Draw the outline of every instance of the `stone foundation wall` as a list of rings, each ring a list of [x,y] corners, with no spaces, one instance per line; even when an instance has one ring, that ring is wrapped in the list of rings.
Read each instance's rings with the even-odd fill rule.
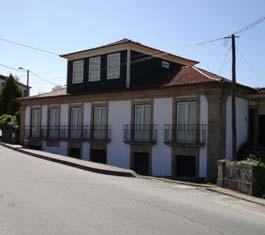
[[[245,163],[236,162],[224,160],[219,160],[218,163],[218,174],[217,185],[220,187],[226,188],[244,193],[249,195],[253,195],[254,193],[254,180],[252,166],[251,164]]]

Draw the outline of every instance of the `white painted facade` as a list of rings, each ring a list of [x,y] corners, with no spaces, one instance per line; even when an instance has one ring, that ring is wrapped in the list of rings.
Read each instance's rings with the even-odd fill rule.
[[[202,177],[206,177],[207,175],[207,127],[206,129],[206,143],[204,146],[200,147],[199,154],[199,176]],[[200,98],[200,124],[207,125],[208,125],[208,103],[206,98],[205,95],[201,95]]]
[[[108,109],[108,123],[111,129],[111,140],[106,144],[107,160],[107,164],[125,168],[130,168],[131,154],[131,145],[123,142],[123,126],[126,124],[131,124],[132,110],[132,100],[123,100],[121,101],[108,101],[107,105]],[[152,161],[152,175],[165,177],[166,176],[172,176],[172,146],[168,145],[164,143],[164,124],[173,124],[173,97],[168,97],[164,98],[154,98],[153,103],[153,122],[157,127],[157,140],[156,144],[152,145],[151,155]],[[199,147],[199,177],[207,177],[207,141],[206,145]],[[42,150],[63,155],[68,155],[68,146],[67,141],[60,141],[58,146],[49,146],[46,141],[43,141]],[[206,97],[204,95],[200,95],[199,106],[200,114],[199,118],[200,122],[199,124],[208,124],[208,105]],[[69,113],[71,104],[60,104],[60,126],[69,126]],[[93,103],[88,102],[80,104],[83,108],[83,125],[91,125],[92,107]],[[84,160],[90,160],[90,142],[82,142],[81,153],[81,158]],[[42,125],[47,125],[48,111],[48,105],[42,105],[41,107]],[[29,127],[31,113],[30,106],[27,106],[25,110],[25,125]],[[238,106],[240,111],[246,113],[245,100],[238,100]],[[246,133],[242,132],[239,133],[239,140],[242,141],[246,138]],[[238,116],[239,121],[238,126],[244,125],[243,118]]]
[[[157,98],[159,99],[154,99],[153,116],[153,121],[157,126],[157,143],[152,148],[152,172],[154,176],[171,176],[172,174],[172,168],[171,164],[172,154],[171,147],[163,143],[163,136],[164,124],[172,124],[173,108],[173,98]]]
[[[109,102],[109,112],[108,117],[109,121],[109,125],[111,125],[111,140],[107,147],[107,163],[113,165],[120,167],[126,168],[130,168],[130,145],[124,143],[123,140],[123,125],[126,124],[130,124],[131,122],[131,101],[113,101]]]
[[[242,144],[247,141],[248,133],[248,128],[247,130],[248,124],[248,100],[242,98],[236,97],[236,115],[237,143],[237,149],[239,149]],[[232,116],[231,97],[228,97],[226,104],[226,159],[228,160],[232,160]]]

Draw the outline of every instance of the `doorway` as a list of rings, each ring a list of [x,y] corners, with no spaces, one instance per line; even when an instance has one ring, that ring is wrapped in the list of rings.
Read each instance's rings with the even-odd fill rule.
[[[107,164],[107,161],[106,150],[96,149],[91,149],[90,154],[90,160],[94,162],[105,164]]]
[[[187,156],[177,155],[176,158],[176,177],[195,177],[196,175],[196,158],[193,156]]]
[[[259,115],[259,139],[258,144],[259,142],[259,146],[264,147],[265,147],[265,115]]]
[[[149,153],[139,152],[135,152],[134,155],[134,169],[137,174],[144,175],[149,175]]]

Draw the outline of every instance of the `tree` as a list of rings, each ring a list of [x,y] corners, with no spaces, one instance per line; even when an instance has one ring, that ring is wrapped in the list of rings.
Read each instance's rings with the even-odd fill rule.
[[[56,91],[64,88],[64,86],[62,85],[57,85],[51,89],[53,90],[51,91]]]
[[[9,114],[14,115],[19,109],[19,105],[16,99],[22,96],[21,90],[20,89],[15,79],[11,73],[6,79],[4,85],[0,93],[0,115],[5,114]]]

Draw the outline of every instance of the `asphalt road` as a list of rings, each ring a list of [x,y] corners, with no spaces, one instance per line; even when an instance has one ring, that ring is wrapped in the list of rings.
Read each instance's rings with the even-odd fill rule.
[[[265,234],[265,207],[260,206],[227,196],[188,186],[164,183],[151,180],[102,175],[84,171],[55,163],[35,158],[0,146],[0,235],[36,235],[41,234],[50,235],[109,234],[146,234],[160,234],[165,235],[169,234],[190,235],[196,234],[209,235],[222,234],[245,235]]]

